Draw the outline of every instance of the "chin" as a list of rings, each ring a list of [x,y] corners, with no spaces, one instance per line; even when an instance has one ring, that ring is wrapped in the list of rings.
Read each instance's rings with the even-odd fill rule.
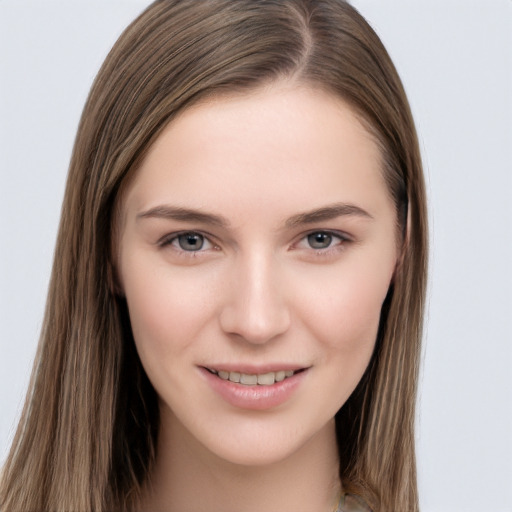
[[[237,466],[248,467],[265,467],[275,465],[285,461],[289,458],[297,451],[296,447],[289,447],[277,446],[267,442],[261,444],[257,443],[247,447],[235,450],[231,447],[224,449],[215,450],[213,453],[218,457],[226,462]]]
[[[319,425],[315,428],[295,428],[281,424],[272,426],[259,423],[258,428],[242,428],[229,432],[222,431],[214,438],[209,436],[208,439],[204,439],[204,446],[218,458],[235,465],[250,467],[259,467],[270,466],[289,461],[293,461],[294,455],[301,451],[316,450],[316,442],[325,440],[326,434],[330,440],[335,440],[335,432],[334,419],[323,425]]]

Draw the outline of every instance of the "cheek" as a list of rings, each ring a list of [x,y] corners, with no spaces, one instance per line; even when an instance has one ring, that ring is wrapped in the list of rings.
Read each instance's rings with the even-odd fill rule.
[[[318,338],[323,344],[345,356],[361,354],[363,358],[370,356],[375,343],[379,324],[382,305],[387,293],[391,279],[392,270],[387,268],[372,269],[362,264],[348,267],[326,277],[323,281],[323,286],[319,288],[318,284],[321,280],[316,281],[316,293],[311,294],[311,299],[303,310],[303,316]]]
[[[124,290],[128,306],[133,335],[141,358],[150,357],[159,358],[178,353],[187,348],[194,340],[197,334],[210,316],[208,312],[212,303],[212,290],[204,286],[204,282],[198,272],[184,275],[176,272],[171,272],[168,265],[155,263],[154,265],[137,265],[137,258],[132,261],[126,261],[123,271],[124,277]]]

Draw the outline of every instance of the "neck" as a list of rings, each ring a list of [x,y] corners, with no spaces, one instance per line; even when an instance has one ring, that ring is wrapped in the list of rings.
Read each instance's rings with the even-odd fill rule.
[[[335,509],[339,496],[338,455],[334,424],[334,419],[304,445],[284,459],[265,465],[252,466],[235,464],[218,457],[204,448],[179,424],[168,430],[163,422],[159,437],[156,463],[150,478],[150,483],[143,496],[140,510],[156,512],[199,512],[219,509],[225,512],[262,512],[281,512],[291,510],[305,510],[312,512],[330,512]]]

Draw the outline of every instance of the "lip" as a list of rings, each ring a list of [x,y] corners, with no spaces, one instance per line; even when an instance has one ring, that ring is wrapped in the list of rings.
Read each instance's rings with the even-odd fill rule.
[[[201,374],[211,389],[232,406],[236,408],[251,410],[265,410],[277,407],[290,400],[305,378],[310,369],[287,365],[267,365],[263,366],[239,365],[213,365],[206,367],[199,367]],[[261,374],[283,370],[301,370],[292,376],[268,386],[260,385],[249,386],[225,380],[210,372],[207,368],[228,371],[233,371],[250,374]]]

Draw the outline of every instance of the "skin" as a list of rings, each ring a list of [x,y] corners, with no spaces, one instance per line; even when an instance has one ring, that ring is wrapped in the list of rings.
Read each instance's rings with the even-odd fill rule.
[[[143,502],[142,510],[192,511],[213,510],[233,511],[332,510],[339,482],[334,417],[359,382],[369,362],[375,343],[381,309],[397,263],[396,214],[382,175],[380,154],[374,141],[345,103],[329,94],[298,84],[279,83],[251,93],[208,101],[185,111],[164,130],[149,152],[123,198],[118,263],[120,286],[127,300],[134,337],[141,361],[160,398],[161,420],[156,466]],[[213,390],[203,370],[228,365],[261,369],[266,365],[305,368],[298,385],[284,403],[260,410],[234,406]],[[176,218],[174,207],[217,216],[213,218],[188,215]],[[195,233],[195,246],[184,236],[182,232]]]

